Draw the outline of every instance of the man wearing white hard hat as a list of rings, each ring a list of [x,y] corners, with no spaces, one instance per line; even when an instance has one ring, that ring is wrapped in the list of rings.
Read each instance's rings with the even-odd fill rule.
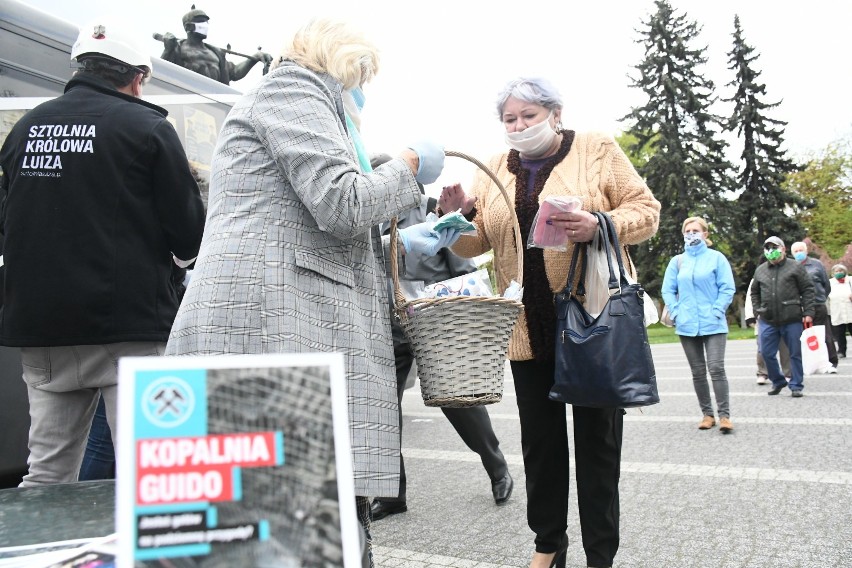
[[[82,29],[70,55],[79,67],[60,97],[37,106],[15,124],[0,150],[0,197],[3,201],[0,224],[3,237],[3,303],[0,309],[0,345],[20,347],[30,406],[29,469],[21,487],[75,481],[99,395],[103,396],[113,436],[116,431],[117,360],[123,356],[162,355],[178,306],[179,272],[197,256],[204,225],[204,207],[184,151],[164,109],[139,99],[152,68],[151,59],[135,40],[107,22],[98,21]]]

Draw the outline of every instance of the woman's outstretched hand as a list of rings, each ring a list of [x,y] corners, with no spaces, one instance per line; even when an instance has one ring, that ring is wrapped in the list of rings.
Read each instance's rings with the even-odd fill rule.
[[[448,186],[444,186],[441,194],[438,200],[438,205],[443,213],[447,213],[460,210],[463,215],[467,215],[474,207],[478,197],[470,197],[465,194],[460,184],[456,183]]]

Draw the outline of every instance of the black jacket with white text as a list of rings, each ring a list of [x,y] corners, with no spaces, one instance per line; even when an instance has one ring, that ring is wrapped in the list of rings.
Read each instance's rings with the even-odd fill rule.
[[[67,83],[64,95],[35,107],[15,124],[0,150],[2,212],[0,216],[0,230],[3,234],[2,303],[0,310],[0,345],[12,346],[96,345],[130,341],[166,341],[179,305],[172,254],[187,261],[198,255],[204,222],[204,207],[183,147],[164,109],[120,92],[93,74],[79,73]]]

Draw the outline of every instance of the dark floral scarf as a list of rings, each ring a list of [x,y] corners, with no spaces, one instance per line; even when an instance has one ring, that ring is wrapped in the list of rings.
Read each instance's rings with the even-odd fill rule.
[[[540,363],[552,361],[554,356],[554,336],[556,328],[556,316],[552,292],[546,274],[542,248],[529,248],[524,251],[523,265],[524,275],[524,307],[530,343],[535,360]],[[556,154],[544,163],[536,174],[532,191],[528,193],[527,188],[529,170],[522,168],[519,152],[513,149],[509,151],[507,165],[510,172],[515,175],[515,207],[523,243],[528,242],[532,224],[539,207],[539,196],[553,168],[563,160],[569,152],[575,136],[575,131],[564,130],[562,143]]]

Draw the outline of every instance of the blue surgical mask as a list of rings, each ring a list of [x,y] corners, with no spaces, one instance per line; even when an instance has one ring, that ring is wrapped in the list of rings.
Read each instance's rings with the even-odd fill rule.
[[[793,255],[796,261],[800,262],[804,261],[807,257],[807,253],[805,252],[800,251],[793,254]]]
[[[693,247],[698,245],[704,242],[704,236],[701,232],[695,231],[689,231],[684,234],[684,242],[686,247]]]
[[[359,112],[362,111],[365,103],[365,96],[363,91],[360,86],[351,89],[350,91],[355,103],[358,108]]]

